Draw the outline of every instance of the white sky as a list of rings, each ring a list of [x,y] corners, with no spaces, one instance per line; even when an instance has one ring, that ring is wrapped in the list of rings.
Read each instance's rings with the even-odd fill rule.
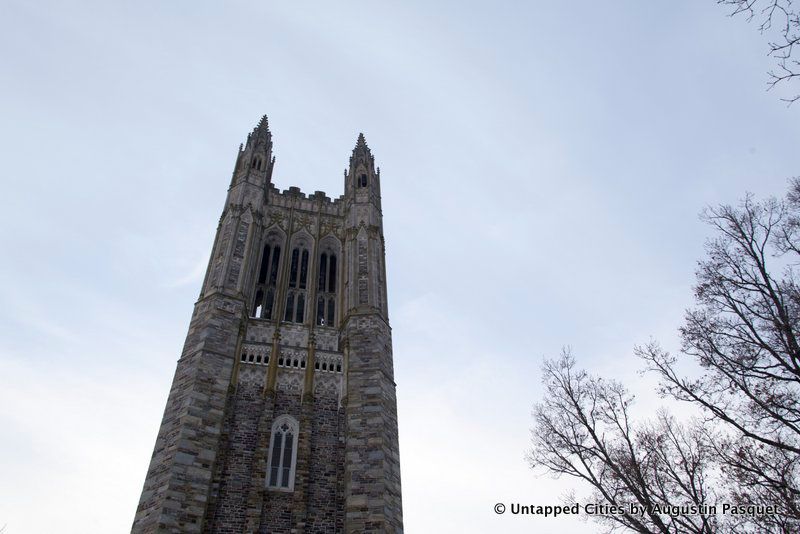
[[[129,532],[170,383],[202,277],[238,147],[263,113],[269,114],[277,158],[275,185],[340,195],[343,171],[359,131],[363,131],[382,171],[390,305],[398,392],[405,525],[407,532],[595,532],[593,523],[494,514],[493,503],[558,504],[561,492],[581,486],[532,472],[525,463],[532,404],[540,398],[540,361],[570,344],[581,366],[627,382],[638,394],[643,417],[661,403],[630,348],[653,337],[673,349],[683,310],[690,305],[693,272],[709,232],[695,217],[706,203],[733,202],[745,192],[780,195],[798,168],[798,104],[788,110],[780,100],[791,92],[764,92],[770,63],[764,38],[743,19],[730,19],[712,0],[592,2],[244,2],[25,2],[6,0],[0,7],[0,430],[0,522],[8,534]]]

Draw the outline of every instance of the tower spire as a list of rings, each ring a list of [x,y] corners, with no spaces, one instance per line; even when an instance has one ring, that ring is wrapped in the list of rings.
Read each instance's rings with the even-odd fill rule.
[[[366,171],[370,173],[374,170],[374,156],[373,156],[363,133],[359,133],[356,144],[352,152],[349,162],[349,174],[351,175],[358,170],[362,172]]]
[[[247,143],[248,147],[256,148],[260,145],[271,148],[272,143],[271,138],[271,134],[269,127],[268,119],[267,115],[263,115],[259,122],[253,130],[248,136],[248,141]]]
[[[270,182],[274,161],[272,153],[272,136],[269,128],[268,117],[263,115],[257,125],[248,135],[245,143],[240,145],[232,180],[232,186],[239,181],[246,180],[250,177],[265,185]]]
[[[351,168],[360,161],[365,164],[372,162],[373,158],[363,133],[359,133],[356,144],[353,150],[350,160],[350,166]]]
[[[363,133],[359,133],[356,143],[349,161],[349,167],[345,174],[345,194],[353,198],[358,197],[360,202],[369,201],[380,207],[379,172],[375,165],[374,158]],[[356,194],[360,191],[364,194]]]

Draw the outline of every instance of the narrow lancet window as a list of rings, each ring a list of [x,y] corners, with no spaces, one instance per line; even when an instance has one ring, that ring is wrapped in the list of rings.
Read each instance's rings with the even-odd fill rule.
[[[335,254],[329,251],[321,254],[319,258],[319,274],[318,293],[316,315],[316,324],[322,326],[335,326],[336,290],[336,271],[337,259]]]
[[[330,261],[330,267],[328,273],[328,291],[332,293],[336,293],[336,256],[331,254]]]
[[[269,282],[268,282],[271,287],[275,287],[276,285],[278,270],[279,259],[281,250],[280,246],[276,246],[272,255],[270,267]]]
[[[293,444],[293,434],[290,432],[285,434],[284,441],[282,468],[281,487],[288,488],[290,481],[290,476],[292,468]]]
[[[290,322],[303,323],[305,319],[305,312],[306,292],[308,285],[309,259],[309,252],[305,245],[301,245],[293,249],[291,259],[289,280],[284,321]]]
[[[289,292],[287,299],[286,310],[284,315],[284,320],[288,322],[292,321],[294,308],[294,292]]]
[[[290,281],[289,283],[290,287],[296,287],[297,281],[298,269],[299,249],[294,249],[292,253],[290,272]]]
[[[325,310],[325,306],[326,302],[323,296],[319,296],[317,300],[317,313],[316,324],[320,325],[324,325]]]
[[[271,318],[272,316],[275,289],[271,287],[267,290],[266,301],[264,308],[264,318]]]
[[[323,292],[325,291],[325,287],[327,268],[327,261],[328,257],[326,253],[322,253],[320,261],[319,278],[318,287],[318,291]]]
[[[305,290],[306,285],[308,266],[308,251],[303,249],[302,256],[300,275],[300,288]]]
[[[304,293],[298,293],[297,300],[296,318],[295,323],[303,323],[304,317]]]
[[[265,246],[258,278],[258,284],[262,284],[265,283],[267,275],[269,264],[270,248],[269,244],[265,245]]]
[[[253,306],[253,317],[268,319],[272,319],[274,304],[274,296],[277,289],[277,279],[279,267],[281,248],[276,243],[278,236],[273,234],[269,237],[270,241],[265,244],[262,255],[256,282],[256,294]]]
[[[293,489],[296,460],[297,438],[299,428],[296,420],[289,416],[281,416],[273,424],[270,447],[268,474],[268,487],[278,489],[290,491]]]

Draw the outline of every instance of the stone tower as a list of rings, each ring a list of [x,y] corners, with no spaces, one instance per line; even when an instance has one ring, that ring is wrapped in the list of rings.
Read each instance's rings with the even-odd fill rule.
[[[346,172],[344,194],[333,201],[320,191],[308,196],[295,187],[281,192],[271,183],[275,159],[267,120],[264,116],[239,151],[204,281],[175,374],[132,529],[136,533],[354,533],[403,532],[396,403],[390,330],[387,309],[385,258],[379,172],[363,135],[359,135]]]

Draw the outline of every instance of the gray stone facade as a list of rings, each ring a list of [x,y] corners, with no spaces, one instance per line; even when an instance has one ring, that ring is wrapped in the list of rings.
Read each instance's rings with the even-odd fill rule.
[[[403,531],[395,386],[386,291],[385,253],[380,196],[380,172],[362,134],[358,138],[345,179],[345,193],[333,201],[320,191],[308,196],[293,187],[281,192],[272,185],[272,139],[265,116],[240,148],[203,285],[172,386],[132,528],[134,533],[399,533]]]

